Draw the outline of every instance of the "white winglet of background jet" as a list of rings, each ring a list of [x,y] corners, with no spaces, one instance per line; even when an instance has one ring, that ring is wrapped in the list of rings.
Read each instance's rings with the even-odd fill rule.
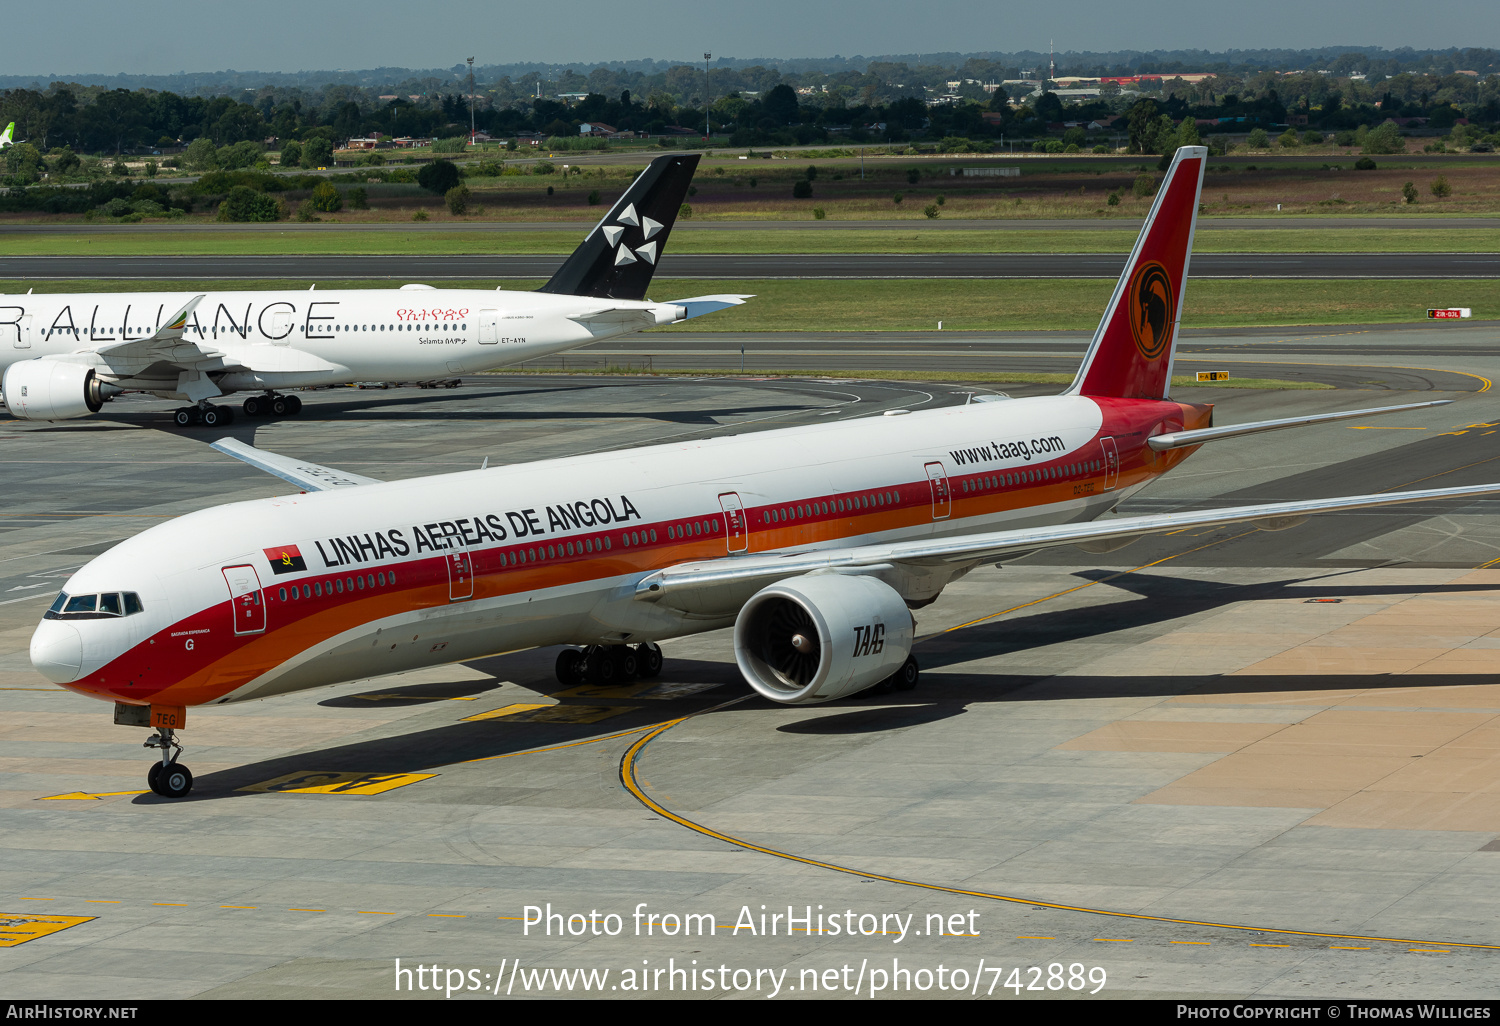
[[[63,420],[96,413],[113,397],[132,390],[188,402],[173,415],[177,425],[219,426],[232,422],[235,411],[214,401],[235,392],[252,392],[240,407],[247,416],[294,416],[302,402],[280,390],[363,381],[426,381],[507,366],[646,328],[667,325],[743,303],[747,295],[712,295],[659,303],[645,296],[698,162],[698,154],[677,154],[654,159],[545,286],[534,292],[439,289],[414,284],[395,289],[320,291],[204,292],[187,305],[185,322],[173,324],[190,296],[182,293],[32,294],[0,297],[0,392],[11,415],[23,420]]]
[[[1215,439],[1347,416],[1366,417],[1440,402],[1213,428],[1211,405],[1171,401],[1168,390],[1207,149],[1179,149],[1073,385],[1061,395],[982,403],[382,483],[223,439],[214,447],[284,479],[304,493],[217,506],[151,528],[90,561],[70,578],[34,633],[29,654],[38,672],[73,691],[115,703],[115,723],[155,729],[147,744],[161,752],[147,779],[157,794],[181,798],[192,786],[192,773],[176,759],[189,706],[237,702],[529,647],[561,645],[556,674],[566,685],[611,685],[661,672],[660,640],[732,626],[739,672],[763,698],[786,705],[828,702],[867,689],[911,688],[918,682],[912,614],[976,566],[1054,545],[1108,552],[1144,535],[1238,523],[1279,532],[1314,514],[1414,502],[1456,502],[1500,494],[1500,483],[1097,519]]]

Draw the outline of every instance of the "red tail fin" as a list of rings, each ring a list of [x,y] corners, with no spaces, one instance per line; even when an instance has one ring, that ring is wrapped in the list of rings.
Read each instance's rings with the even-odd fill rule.
[[[1167,398],[1181,312],[1183,295],[1207,155],[1206,147],[1181,147],[1177,152],[1108,305],[1081,368],[1068,392],[1081,395],[1157,399]]]

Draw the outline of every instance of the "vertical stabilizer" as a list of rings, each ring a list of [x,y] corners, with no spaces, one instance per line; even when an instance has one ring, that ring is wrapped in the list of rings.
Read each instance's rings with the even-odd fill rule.
[[[1178,149],[1110,300],[1078,375],[1066,393],[1092,396],[1162,399],[1168,396],[1183,299],[1207,154],[1206,147],[1191,146]]]
[[[697,154],[666,155],[653,160],[550,280],[537,291],[567,295],[642,301],[673,227],[701,155]]]

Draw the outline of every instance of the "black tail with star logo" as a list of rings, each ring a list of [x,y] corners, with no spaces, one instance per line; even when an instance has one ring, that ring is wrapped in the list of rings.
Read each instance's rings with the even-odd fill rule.
[[[547,283],[537,291],[567,295],[642,301],[699,162],[700,154],[675,154],[658,157],[642,172],[603,219]]]

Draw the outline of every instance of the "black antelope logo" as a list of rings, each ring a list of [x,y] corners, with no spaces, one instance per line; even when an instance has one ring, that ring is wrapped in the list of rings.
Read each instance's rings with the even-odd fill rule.
[[[1165,268],[1155,261],[1143,264],[1133,279],[1128,297],[1132,332],[1139,351],[1148,360],[1157,358],[1165,349],[1170,338],[1175,306],[1171,282]]]

